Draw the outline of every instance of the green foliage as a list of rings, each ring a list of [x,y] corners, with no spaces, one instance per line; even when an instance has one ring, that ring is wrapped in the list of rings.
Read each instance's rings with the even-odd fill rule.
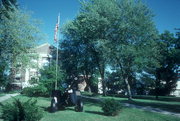
[[[28,58],[29,49],[33,48],[35,44],[35,41],[38,40],[39,32],[35,20],[31,20],[29,15],[26,13],[20,10],[17,10],[13,12],[9,12],[11,19],[6,18],[4,17],[1,21],[1,30],[3,30],[1,34],[0,40],[1,44],[0,43],[1,49],[1,57],[5,57],[2,59],[8,59],[6,60],[12,62],[13,59],[17,64],[17,62],[20,63],[24,62],[22,57],[26,58],[25,57],[25,53]],[[6,55],[4,54],[2,53],[6,53]],[[35,24],[32,24],[33,23]]]
[[[5,67],[4,65],[0,65],[0,86],[5,86],[6,84],[7,75],[4,73]]]
[[[29,101],[23,102],[18,99],[15,99],[15,97],[13,103],[8,103],[4,105],[1,104],[2,108],[2,118],[6,121],[39,121],[43,116],[42,110],[36,105],[37,101],[35,100],[36,101],[31,101],[31,99],[27,100]]]
[[[100,75],[103,83],[103,92],[105,95],[105,90],[106,84],[104,79],[107,66],[116,67],[116,71],[120,71],[121,72],[119,77],[123,77],[123,81],[126,82],[127,88],[131,98],[130,84],[135,78],[136,72],[142,72],[149,68],[153,68],[159,65],[157,60],[159,52],[157,44],[155,40],[158,38],[156,28],[152,20],[153,19],[153,15],[149,8],[139,0],[138,1],[134,0],[90,0],[81,2],[81,11],[73,21],[68,23],[65,27],[63,33],[66,39],[64,45],[67,45],[62,49],[68,50],[68,56],[75,53],[75,60],[76,64],[75,69],[80,69],[79,65],[83,65],[85,67],[92,67],[93,62],[95,66],[94,68],[98,69]],[[87,72],[87,68],[80,68]],[[91,61],[78,61],[82,59]],[[91,72],[94,73],[94,70]]]
[[[178,35],[177,38],[173,34],[168,31],[166,31],[160,35],[159,46],[161,47],[160,49],[161,57],[159,60],[161,67],[157,68],[156,69],[156,75],[155,73],[156,79],[156,87],[155,94],[158,95],[168,95],[173,91],[175,90],[178,77],[177,71],[178,71],[179,66],[178,66],[180,63],[180,57],[178,56],[180,53],[178,46]]]
[[[55,89],[56,73],[56,65],[53,63],[48,66],[45,66],[44,68],[40,70],[40,73],[41,75],[37,84],[37,86],[24,88],[22,92],[24,94],[28,96],[44,96],[46,97],[50,95],[52,91],[53,90]],[[59,69],[61,68],[59,66],[58,69],[58,77],[57,75],[58,82],[57,80],[58,84],[58,89],[62,90],[63,89],[62,84],[64,80],[64,78],[65,76],[63,71]],[[33,81],[38,81],[36,80],[35,80]]]
[[[17,2],[17,0],[1,0],[0,3],[0,4],[3,9],[3,6],[5,10],[6,9],[8,11],[13,11],[14,6],[16,9],[18,7]]]
[[[53,90],[54,90],[55,86],[56,76],[56,64],[54,63],[50,63],[50,65],[45,67],[44,68],[40,70],[41,77],[39,79],[39,83],[45,87],[49,93]],[[63,88],[62,85],[63,82],[65,77],[65,73],[61,70],[59,66],[58,67],[57,73],[58,71],[57,78],[57,83],[58,89],[62,89]]]
[[[9,12],[12,12],[16,9],[18,9],[18,5],[17,0],[0,0],[0,18],[5,17],[10,18]]]
[[[0,23],[0,65],[6,65],[3,69],[3,73],[9,71],[9,78],[8,82],[14,80],[15,76],[15,72],[17,68],[21,68],[22,70],[30,65],[30,58],[32,57],[31,52],[32,52],[32,48],[34,48],[36,41],[40,40],[40,36],[41,36],[38,28],[39,24],[40,23],[36,20],[32,19],[29,13],[28,13],[24,10],[13,8],[13,11],[9,10],[6,10],[7,14],[8,12],[8,17],[2,13],[0,13],[1,16]],[[16,0],[6,0],[2,0],[7,1],[2,3],[11,4],[12,1],[14,5],[15,3],[16,5]],[[3,8],[2,6],[0,9],[2,10]]]
[[[109,88],[108,94],[115,94],[119,91],[121,90],[125,90],[126,89],[124,83],[124,82],[121,76],[120,77],[120,72],[114,72],[110,73],[107,73],[107,84],[108,90]]]
[[[64,49],[68,53],[63,60],[65,60],[69,63],[68,58],[73,58],[74,63],[72,65],[72,69],[76,71],[81,74],[89,75],[93,75],[98,70],[102,80],[103,84],[103,91],[105,95],[105,86],[104,79],[105,69],[107,65],[106,49],[104,46],[107,40],[106,34],[107,34],[108,29],[111,25],[110,26],[110,21],[108,21],[107,16],[112,18],[113,20],[114,14],[111,15],[111,13],[118,13],[117,9],[116,11],[117,6],[115,5],[113,0],[104,0],[102,1],[98,0],[94,1],[90,0],[91,1],[85,1],[81,3],[81,10],[74,21],[68,23],[64,28],[63,34],[64,34],[66,39],[63,44],[63,51]],[[71,71],[71,68],[67,68],[67,64],[64,64],[68,71]],[[74,56],[69,56],[69,55],[73,55]]]
[[[158,36],[157,35],[157,31],[154,24],[153,23],[152,19],[153,15],[146,5],[139,1],[137,2],[134,0],[122,0],[117,3],[117,4],[120,8],[119,9],[119,13],[117,19],[117,23],[112,27],[117,27],[117,29],[116,29],[109,34],[109,40],[107,45],[108,55],[110,59],[110,62],[111,66],[115,67],[116,71],[120,72],[120,73],[119,77],[123,77],[123,81],[125,82],[127,89],[129,97],[130,99],[131,97],[131,87],[132,87],[131,83],[135,81],[136,75],[137,72],[142,73],[142,72],[147,70],[148,69],[154,69],[152,68],[159,66],[157,58],[159,57],[158,54],[159,54],[158,47],[156,40]],[[110,23],[114,23],[116,22],[112,22]]]
[[[110,116],[114,116],[118,115],[122,107],[119,102],[113,99],[105,99],[103,103],[102,104],[102,109],[105,115]]]
[[[31,80],[29,80],[29,83],[32,84],[37,84],[38,83],[38,79],[36,78],[31,78]]]
[[[23,94],[31,97],[35,96],[39,97],[37,96],[47,97],[51,94],[50,93],[47,88],[43,85],[36,85],[38,86],[30,87],[23,88],[22,93]]]

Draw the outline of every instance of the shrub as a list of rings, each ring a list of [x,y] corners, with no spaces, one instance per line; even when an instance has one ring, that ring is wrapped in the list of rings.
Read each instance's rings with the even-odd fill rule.
[[[34,78],[30,78],[32,79],[28,81],[30,82],[28,83],[33,84],[37,84],[38,83],[38,79]]]
[[[43,97],[49,96],[49,92],[48,92],[47,88],[42,85],[38,85],[38,86],[31,87],[27,87],[23,89],[22,94],[24,94],[31,97],[34,96],[45,96]]]
[[[12,103],[8,103],[4,105],[1,104],[2,108],[2,118],[6,121],[38,121],[42,118],[43,114],[42,110],[37,106],[36,105],[37,101],[32,101],[31,99],[25,102],[21,102],[19,99],[15,99],[14,97],[14,102]]]
[[[118,115],[118,114],[122,107],[120,104],[120,103],[113,99],[107,99],[103,101],[102,105],[102,109],[105,115],[110,116],[114,116]]]

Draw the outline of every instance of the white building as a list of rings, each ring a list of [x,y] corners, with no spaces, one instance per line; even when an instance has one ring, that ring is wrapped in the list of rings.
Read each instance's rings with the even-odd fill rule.
[[[177,85],[175,91],[171,94],[178,97],[180,97],[180,69],[179,67],[178,76]]]
[[[30,64],[24,69],[20,68],[22,69],[17,69],[18,71],[16,73],[15,78],[15,82],[11,83],[17,85],[23,88],[29,86],[30,86],[29,80],[31,80],[33,78],[39,79],[38,78],[40,75],[39,70],[43,68],[43,66],[45,66],[49,65],[49,64],[52,59],[52,50],[56,47],[49,45],[51,44],[46,43],[44,44],[43,44],[34,48],[33,53],[31,53],[32,55],[32,59],[30,60]]]
[[[177,82],[177,86],[175,92],[174,90],[173,95],[178,96],[176,97],[180,97],[180,78]]]

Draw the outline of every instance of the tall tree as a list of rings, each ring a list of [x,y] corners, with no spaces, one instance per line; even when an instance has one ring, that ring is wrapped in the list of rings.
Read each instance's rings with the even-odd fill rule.
[[[0,64],[5,65],[6,65],[4,68],[4,72],[9,73],[10,73],[11,77],[11,79],[9,80],[13,81],[14,80],[15,68],[20,65],[27,66],[30,59],[31,54],[30,50],[35,47],[34,46],[36,42],[36,40],[39,40],[40,38],[40,33],[37,27],[38,26],[39,26],[36,20],[30,18],[29,14],[26,13],[19,9],[14,9],[14,11],[8,11],[8,16],[11,18],[9,18],[5,16],[1,16],[0,30],[0,57],[1,59]]]
[[[160,35],[159,45],[161,45],[161,50],[160,50],[162,57],[160,61],[161,67],[156,69],[156,98],[158,98],[158,95],[169,95],[176,87],[176,85],[178,77],[177,72],[180,64],[180,60],[179,53],[180,55],[180,50],[178,47],[178,42],[179,44],[178,38],[175,38],[173,34],[168,31],[166,31]]]
[[[83,75],[83,79],[86,81],[89,91],[91,90],[90,87],[90,83],[91,83],[89,79],[90,79],[89,76],[92,76],[93,72],[95,69],[94,63],[90,54],[88,50],[87,52],[87,46],[82,43],[79,41],[68,40],[64,40],[62,44],[61,48],[64,48],[60,51],[62,51],[61,56],[61,58],[63,69],[65,69],[67,74],[70,76],[68,77],[75,77],[73,76]],[[67,36],[67,33],[66,34]]]
[[[78,46],[81,51],[84,50],[80,57],[80,58],[85,57],[85,67],[89,67],[87,66],[88,62],[91,66],[95,65],[99,72],[101,77],[103,88],[103,94],[106,95],[106,89],[105,91],[106,86],[105,79],[104,81],[105,75],[105,70],[107,66],[106,50],[104,46],[106,39],[107,30],[110,26],[109,27],[109,22],[106,17],[108,16],[110,17],[111,12],[117,12],[113,10],[113,0],[106,0],[102,1],[98,0],[90,0],[88,1],[80,3],[82,4],[80,13],[76,18],[75,20],[70,23],[66,26],[64,35],[70,40],[74,41],[79,44]],[[86,61],[89,60],[91,61]]]
[[[110,60],[112,64],[112,66],[114,66],[121,71],[120,75],[123,79],[126,85],[127,89],[127,93],[129,97],[129,99],[132,99],[131,88],[130,83],[135,79],[137,75],[136,72],[141,73],[149,68],[154,68],[159,65],[158,64],[157,57],[158,59],[158,48],[157,44],[155,40],[157,39],[157,31],[154,24],[152,20],[153,15],[152,13],[145,4],[144,4],[139,0],[138,1],[132,0],[118,0],[120,1],[115,1],[117,2],[118,10],[118,15],[117,15],[115,20],[111,21],[112,25],[110,25],[114,28],[111,28],[108,37],[109,37],[107,45],[109,53]]]
[[[87,51],[91,53],[91,57],[99,71],[103,84],[103,90],[104,96],[106,93],[106,84],[104,79],[106,69],[108,64],[118,67],[121,71],[121,75],[127,87],[129,98],[130,99],[132,98],[131,93],[129,82],[133,80],[136,72],[145,70],[145,68],[154,67],[158,65],[156,60],[158,52],[156,42],[154,41],[157,37],[157,30],[156,30],[152,20],[153,15],[146,5],[145,5],[139,0],[138,1],[132,0],[91,0],[82,2],[81,10],[78,16],[70,24],[65,30],[66,33],[65,36],[70,38],[70,40],[74,41],[78,41],[82,45],[86,45],[88,50]]]

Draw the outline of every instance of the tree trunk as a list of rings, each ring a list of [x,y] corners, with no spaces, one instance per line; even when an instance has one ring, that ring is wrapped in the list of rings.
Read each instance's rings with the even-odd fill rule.
[[[83,78],[86,83],[86,88],[85,88],[89,93],[93,92],[91,90],[89,77],[89,73],[86,71],[84,71]]]
[[[9,80],[7,85],[6,86],[6,92],[8,92],[12,90],[12,88],[11,83],[15,81],[15,68],[12,67],[10,70]]]
[[[156,84],[155,91],[156,100],[158,100],[159,93],[160,89],[160,80],[158,79],[156,79],[156,83],[154,84]]]
[[[88,92],[91,93],[92,91],[91,92],[91,88],[92,87],[88,86]]]
[[[130,87],[128,79],[128,75],[125,76],[125,70],[124,72],[123,67],[121,63],[119,63],[119,65],[121,69],[121,75],[119,76],[123,76],[124,81],[127,87],[128,99],[131,100],[132,100],[131,88]]]
[[[106,83],[104,79],[104,74],[101,74],[102,87],[103,91],[103,96],[107,96],[106,91]]]
[[[92,50],[94,54],[95,59],[99,72],[101,76],[102,85],[103,91],[103,96],[106,96],[106,83],[104,79],[105,67],[105,62],[103,57],[103,59],[98,56],[99,55],[100,55],[96,50],[95,52],[96,48],[95,50],[93,46],[92,49]]]
[[[128,99],[131,100],[132,100],[132,95],[130,86],[128,80],[128,78],[124,78],[126,79],[124,80],[127,87]]]

